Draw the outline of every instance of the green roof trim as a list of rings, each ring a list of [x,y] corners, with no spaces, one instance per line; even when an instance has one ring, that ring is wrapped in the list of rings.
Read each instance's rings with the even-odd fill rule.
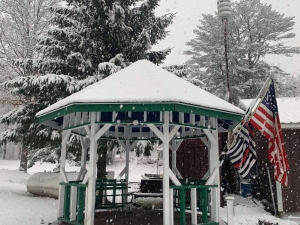
[[[194,106],[179,104],[175,104],[175,111],[193,114],[199,115],[212,117],[217,118],[230,120],[237,121],[241,121],[242,115],[230,113],[223,111],[218,111],[214,109],[202,108]]]
[[[230,120],[239,121],[241,120],[242,115],[238,114],[231,113],[223,111],[217,111],[214,109],[202,108],[198,106],[195,106],[178,103],[159,103],[155,104],[143,103],[94,103],[84,104],[76,103],[78,104],[73,104],[46,114],[39,116],[39,122],[42,123],[76,112],[125,112],[129,111],[133,112],[150,111],[174,111],[187,113],[205,116],[213,117]]]

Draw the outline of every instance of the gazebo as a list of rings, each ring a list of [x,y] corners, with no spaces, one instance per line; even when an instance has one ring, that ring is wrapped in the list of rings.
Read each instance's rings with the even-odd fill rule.
[[[118,176],[118,179],[125,175],[126,187],[128,192],[129,168],[129,152],[139,140],[162,140],[163,146],[163,225],[173,225],[173,189],[182,185],[178,179],[179,174],[176,168],[176,150],[183,139],[201,138],[209,150],[209,178],[205,184],[217,187],[211,189],[211,219],[217,224],[219,220],[220,192],[218,133],[232,130],[239,123],[244,112],[240,109],[225,101],[203,90],[146,60],[140,60],[100,81],[52,105],[41,111],[36,115],[41,123],[56,129],[62,130],[62,139],[61,156],[58,219],[76,224],[94,225],[95,207],[97,140],[101,138],[116,140],[123,146],[126,152],[126,161],[124,169]],[[81,167],[78,177],[78,183],[69,182],[65,173],[66,145],[71,134],[79,135],[81,141],[82,151]],[[191,188],[192,206],[192,216],[193,224],[197,224],[196,210],[196,188],[204,188],[200,185],[185,187]],[[86,154],[89,147],[90,157],[88,171],[86,171]],[[172,153],[172,168],[169,167],[169,153],[170,149]],[[170,187],[170,179],[174,185]]]

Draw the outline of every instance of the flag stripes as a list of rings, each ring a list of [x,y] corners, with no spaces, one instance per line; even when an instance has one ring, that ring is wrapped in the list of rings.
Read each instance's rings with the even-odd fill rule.
[[[254,134],[252,129],[252,125],[247,122],[242,122],[241,128],[237,134],[236,133],[236,137],[235,141],[228,150],[227,153],[234,168],[236,168],[243,178],[247,176],[251,170],[256,164],[257,157],[255,149]]]
[[[265,96],[250,120],[250,123],[257,129],[267,138],[269,142],[268,147],[268,157],[274,165],[275,179],[286,186],[288,185],[287,171],[289,167],[284,144],[283,139],[280,121],[278,113],[277,101],[276,101],[274,85],[273,80],[270,85],[269,89]]]

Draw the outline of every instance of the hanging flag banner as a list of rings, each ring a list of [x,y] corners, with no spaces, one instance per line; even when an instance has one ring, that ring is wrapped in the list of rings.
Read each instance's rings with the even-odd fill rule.
[[[289,166],[285,148],[283,139],[281,126],[278,112],[278,108],[276,98],[274,84],[273,79],[269,86],[269,88],[264,97],[263,96],[261,101],[256,108],[257,109],[253,112],[249,122],[257,129],[267,138],[269,142],[268,147],[268,156],[272,164],[274,164],[275,180],[276,180],[286,186],[288,186],[288,172]]]
[[[254,134],[252,129],[252,125],[248,122],[245,121],[245,116],[240,126],[241,126],[238,130],[238,131],[235,135],[235,139],[227,151],[227,156],[229,156],[230,160],[233,165],[234,168],[238,169],[238,173],[244,178],[249,174],[251,170],[255,167],[257,159],[256,150],[255,152]]]

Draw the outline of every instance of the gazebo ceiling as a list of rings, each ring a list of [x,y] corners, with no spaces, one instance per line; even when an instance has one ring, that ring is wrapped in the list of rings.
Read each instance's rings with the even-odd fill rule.
[[[89,123],[89,112],[97,112],[97,124],[111,123],[120,128],[112,127],[110,131],[115,134],[109,134],[107,136],[120,137],[118,133],[122,131],[122,126],[130,125],[141,129],[135,129],[141,136],[143,132],[149,133],[143,126],[148,123],[159,125],[163,121],[162,114],[163,111],[170,111],[171,124],[183,126],[190,130],[188,136],[199,136],[190,131],[193,130],[207,128],[212,128],[211,118],[218,118],[218,124],[220,132],[231,130],[240,121],[244,111],[233,105],[209,93],[165,70],[146,60],[141,60],[132,64],[126,68],[58,102],[37,113],[40,122],[46,125],[59,129],[71,129],[79,128]],[[69,121],[69,125],[62,127],[62,120]],[[83,128],[78,134],[85,135]],[[134,125],[131,121],[135,121]],[[197,133],[200,135],[201,131]]]

